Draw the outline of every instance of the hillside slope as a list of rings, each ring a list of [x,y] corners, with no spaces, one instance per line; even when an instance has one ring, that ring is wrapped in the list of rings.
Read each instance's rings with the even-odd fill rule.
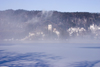
[[[33,40],[31,41],[38,40],[64,40],[77,37],[85,38],[100,39],[100,13],[96,13],[80,12],[65,12],[49,11],[35,11],[19,10],[6,10],[4,11],[0,11],[0,40],[3,41],[8,41],[19,40],[17,41],[22,40],[22,41],[27,40]]]

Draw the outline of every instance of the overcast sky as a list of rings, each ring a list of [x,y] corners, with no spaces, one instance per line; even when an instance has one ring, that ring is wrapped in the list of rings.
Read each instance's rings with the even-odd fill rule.
[[[30,10],[45,10],[49,11],[50,10],[54,10],[64,12],[99,12],[100,14],[100,0],[0,0],[0,10],[14,9],[15,10],[19,9]]]

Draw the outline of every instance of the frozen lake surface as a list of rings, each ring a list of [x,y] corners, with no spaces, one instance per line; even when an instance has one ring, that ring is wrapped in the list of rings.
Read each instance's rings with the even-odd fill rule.
[[[92,44],[88,43],[89,44],[83,43],[74,43],[76,44],[72,43],[74,44],[68,43],[28,43],[30,44],[26,43],[28,44],[0,44],[0,67],[100,67],[100,46],[99,42],[97,45],[96,43]]]

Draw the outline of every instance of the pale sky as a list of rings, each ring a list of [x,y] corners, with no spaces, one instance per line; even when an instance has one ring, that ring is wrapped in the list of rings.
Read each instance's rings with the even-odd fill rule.
[[[19,9],[30,10],[48,10],[46,11],[52,10],[64,12],[99,12],[100,14],[100,0],[0,0],[0,10],[4,10],[11,9],[15,10]]]

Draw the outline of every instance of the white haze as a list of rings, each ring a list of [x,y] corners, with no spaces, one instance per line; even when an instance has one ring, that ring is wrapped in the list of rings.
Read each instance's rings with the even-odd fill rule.
[[[28,37],[29,32],[29,28],[28,30],[25,30],[31,26],[29,25],[33,25],[37,23],[37,24],[42,22],[42,19],[45,19],[52,18],[53,12],[54,11],[48,11],[42,10],[44,11],[40,11],[37,15],[33,17],[29,20],[27,22],[23,23],[18,19],[16,18],[14,21],[13,16],[12,18],[10,14],[9,13],[7,19],[8,17],[7,21],[8,20],[6,23],[6,24],[1,23],[0,27],[1,31],[3,29],[5,31],[10,31],[14,30],[17,35],[17,33],[19,29],[20,33],[24,31],[23,35],[27,33],[26,37],[27,35]],[[99,41],[99,40],[91,38],[93,36],[89,36],[92,34],[90,33],[88,33],[86,37],[87,38],[76,37],[72,37],[68,39],[63,40],[63,39],[58,40],[57,42],[63,42],[72,43],[98,43]],[[49,42],[49,37],[43,41],[44,42]],[[50,40],[50,42],[56,42],[55,40]],[[19,37],[15,35],[13,35],[16,37]],[[15,20],[19,20],[20,21],[15,21]],[[34,31],[32,28],[33,31],[31,32],[35,32]],[[23,12],[22,16],[24,14]],[[21,16],[20,19],[22,19]],[[25,42],[27,41],[26,39]],[[13,33],[12,31],[11,33]],[[25,38],[24,36],[23,38]],[[36,42],[38,42],[37,40]],[[34,43],[34,40],[33,41]]]

